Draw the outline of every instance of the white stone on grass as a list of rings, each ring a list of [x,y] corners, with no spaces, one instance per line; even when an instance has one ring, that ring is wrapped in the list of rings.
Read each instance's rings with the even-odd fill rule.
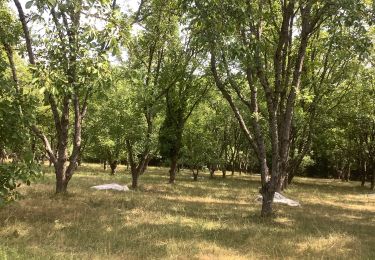
[[[297,201],[292,200],[288,198],[287,198],[281,194],[277,192],[276,191],[274,197],[273,201],[274,203],[283,204],[294,207],[301,206],[299,202]],[[257,195],[256,201],[261,202],[262,202],[262,195]]]
[[[116,183],[112,183],[110,184],[106,184],[94,186],[90,187],[97,190],[110,190],[125,191],[129,191],[129,187],[128,189],[127,185],[121,185]]]

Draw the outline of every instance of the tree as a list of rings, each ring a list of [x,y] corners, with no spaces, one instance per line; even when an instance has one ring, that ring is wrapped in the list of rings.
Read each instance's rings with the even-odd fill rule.
[[[368,51],[369,41],[365,32],[360,28],[354,30],[339,16],[335,16],[330,19],[331,22],[318,31],[311,40],[307,52],[308,58],[305,63],[300,93],[296,101],[296,106],[291,128],[290,158],[284,182],[282,188],[286,187],[297,173],[301,171],[301,164],[308,159],[312,143],[321,124],[330,114],[326,112],[333,106],[339,106],[343,100],[334,94],[342,88],[347,88],[348,82],[354,82],[360,66],[360,62]],[[350,41],[350,45],[345,43]],[[336,24],[342,24],[338,27]]]
[[[0,106],[0,146],[2,157],[0,167],[0,206],[7,202],[17,198],[18,194],[16,188],[23,183],[30,185],[30,181],[40,175],[40,170],[34,159],[34,155],[30,149],[32,142],[32,138],[27,128],[28,123],[32,120],[32,115],[35,111],[35,97],[31,92],[28,97],[23,93],[30,90],[23,88],[23,84],[29,75],[27,73],[18,73],[25,72],[25,67],[20,58],[14,50],[20,41],[21,30],[21,26],[3,2],[0,2]],[[8,155],[13,157],[11,164],[3,161]]]
[[[248,148],[247,144],[244,140],[242,135],[238,135],[238,128],[230,108],[223,100],[219,94],[215,89],[210,89],[204,99],[192,113],[186,123],[182,141],[181,156],[181,162],[184,167],[188,167],[192,170],[195,181],[198,176],[199,170],[206,166],[209,170],[210,174],[210,178],[213,178],[216,170],[221,169],[224,179],[229,162],[232,169],[237,166],[239,170],[246,169],[249,162]],[[229,154],[232,156],[228,161]]]
[[[127,156],[126,152],[126,144],[125,139],[128,134],[128,129],[131,122],[128,116],[130,106],[127,98],[128,94],[124,91],[123,86],[115,80],[113,85],[103,93],[99,93],[94,97],[93,104],[89,110],[89,115],[85,132],[86,133],[87,153],[92,159],[99,159],[109,164],[112,175],[116,173],[117,165],[122,161],[126,160]],[[114,69],[114,78],[119,73]]]
[[[361,185],[364,186],[366,181],[370,176],[373,169],[374,147],[374,120],[373,116],[374,112],[374,80],[372,74],[373,67],[369,66],[364,67],[362,63],[358,69],[356,74],[353,78],[356,80],[347,81],[342,87],[331,93],[331,98],[337,102],[330,102],[327,113],[324,114],[319,127],[313,149],[316,163],[311,169],[324,177],[329,177],[320,172],[331,172],[332,175],[345,181],[349,181],[350,177],[361,180]]]
[[[177,16],[173,12],[176,5],[175,1],[160,1],[156,0],[141,2],[141,7],[136,14],[137,19],[136,23],[145,29],[136,33],[129,45],[129,57],[126,74],[129,78],[129,86],[135,89],[135,99],[133,100],[138,108],[142,113],[141,116],[145,118],[147,125],[145,132],[143,143],[144,148],[139,155],[134,152],[134,145],[131,140],[126,140],[126,145],[133,178],[133,187],[137,187],[137,181],[140,174],[144,172],[155,151],[153,144],[153,136],[159,129],[155,125],[155,119],[158,119],[162,106],[161,98],[171,89],[181,76],[172,74],[173,62],[173,53],[178,42],[176,22]]]
[[[180,156],[180,151],[182,147],[182,141],[185,124],[188,119],[196,108],[199,102],[203,100],[208,89],[209,89],[210,83],[204,80],[203,78],[194,76],[195,66],[192,68],[188,67],[189,61],[185,61],[185,59],[177,56],[173,66],[175,74],[180,74],[180,79],[174,83],[174,85],[166,91],[165,97],[166,103],[166,109],[165,118],[161,127],[159,135],[160,151],[162,156],[167,157],[170,162],[170,176],[169,183],[174,183],[177,169],[178,160]],[[176,66],[181,65],[178,60],[183,61],[182,70],[176,72]]]
[[[44,133],[35,125],[31,126],[34,132],[43,142],[46,151],[55,168],[56,180],[56,193],[63,193],[67,191],[68,184],[75,170],[77,161],[81,151],[81,144],[82,126],[85,118],[90,97],[95,89],[99,88],[109,79],[103,76],[108,68],[106,52],[116,45],[116,39],[112,34],[116,29],[114,23],[119,12],[115,7],[106,1],[31,1],[26,4],[28,8],[32,5],[36,6],[38,13],[34,14],[34,18],[43,26],[46,33],[43,41],[33,41],[30,35],[23,9],[18,0],[14,0],[19,14],[19,18],[22,25],[30,63],[33,68],[33,83],[44,90],[45,100],[49,105],[53,115],[57,148],[57,153],[52,150],[50,142]],[[104,29],[93,28],[91,23],[99,20],[105,23]],[[73,112],[73,127],[71,123],[71,108]],[[32,44],[38,45],[34,50]],[[72,151],[68,148],[72,144]],[[95,8],[95,13],[91,12]]]
[[[359,14],[364,7],[362,3],[342,1],[280,1],[257,2],[241,1],[234,4],[232,0],[219,3],[215,1],[209,1],[202,3],[196,1],[189,8],[193,28],[196,30],[197,44],[203,45],[208,51],[210,55],[210,67],[217,87],[230,105],[247,139],[257,155],[261,171],[261,179],[262,187],[260,191],[263,197],[262,216],[269,216],[272,212],[272,202],[275,191],[279,190],[285,178],[288,165],[291,140],[291,129],[297,96],[299,95],[304,65],[307,49],[312,38],[334,15],[340,13],[345,21],[344,16],[349,13],[348,19],[353,19],[353,14]],[[270,150],[271,164],[268,163],[266,141],[269,137],[270,143]],[[251,114],[251,125],[244,120],[244,111]]]

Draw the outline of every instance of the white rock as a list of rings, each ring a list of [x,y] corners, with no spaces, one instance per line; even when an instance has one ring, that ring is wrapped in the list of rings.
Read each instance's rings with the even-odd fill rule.
[[[116,183],[112,183],[110,184],[106,184],[94,186],[90,187],[97,190],[110,190],[125,191],[129,191],[129,187],[128,189],[127,185],[121,185]]]
[[[274,197],[273,202],[276,203],[283,204],[295,207],[300,206],[301,206],[299,202],[297,201],[292,200],[288,198],[287,198],[281,194],[277,192],[276,191]],[[256,201],[261,202],[262,202],[262,195],[257,195]]]

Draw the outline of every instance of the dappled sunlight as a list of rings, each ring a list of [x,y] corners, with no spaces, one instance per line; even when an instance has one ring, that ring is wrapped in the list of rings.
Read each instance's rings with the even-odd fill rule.
[[[202,242],[196,247],[199,249],[199,253],[195,256],[199,259],[205,260],[212,259],[233,260],[252,259],[260,259],[260,255],[250,255],[252,256],[246,255],[247,256],[241,255],[241,253],[221,245],[220,246],[214,243]]]
[[[29,236],[32,229],[30,226],[25,223],[21,222],[17,222],[11,225],[7,225],[7,222],[5,222],[5,224],[0,230],[0,237],[11,238],[20,238]]]
[[[332,188],[326,188],[321,180],[298,179],[285,194],[301,202],[302,207],[294,208],[281,205],[273,205],[277,215],[272,219],[264,219],[259,216],[260,205],[253,200],[258,193],[259,183],[251,176],[246,175],[230,177],[225,180],[219,179],[204,179],[194,182],[190,179],[190,172],[180,173],[175,185],[166,184],[167,169],[152,169],[141,177],[139,190],[124,192],[91,190],[89,187],[96,183],[119,182],[126,182],[130,180],[129,175],[110,176],[102,171],[94,176],[86,166],[83,172],[78,172],[73,178],[68,194],[64,196],[53,195],[54,181],[54,174],[47,173],[40,183],[21,188],[24,199],[8,205],[0,211],[0,253],[21,258],[69,258],[73,256],[82,259],[144,259],[151,255],[155,258],[173,259],[263,259],[280,257],[285,258],[323,258],[328,257],[357,258],[361,256],[370,256],[374,241],[375,223],[373,216],[374,204],[373,199],[365,197],[361,190],[356,191],[354,184],[342,186],[332,183]],[[353,190],[346,195],[339,189],[348,189]]]
[[[206,219],[200,218],[194,218],[186,216],[167,214],[158,213],[154,212],[147,212],[136,209],[132,209],[128,214],[126,214],[122,217],[123,221],[122,227],[135,227],[145,225],[152,223],[152,225],[165,225],[172,226],[177,225],[185,227],[201,229],[203,233],[205,230],[213,230],[228,229],[229,227],[224,223],[217,221],[211,221]]]
[[[347,257],[349,253],[353,253],[355,246],[358,242],[354,237],[346,234],[338,233],[332,233],[326,236],[319,236],[315,237],[313,236],[309,236],[302,241],[297,244],[297,251],[302,254],[306,256],[314,255],[318,255],[322,258],[340,258]]]
[[[277,216],[274,220],[274,222],[279,224],[287,226],[292,228],[296,222],[291,219],[287,217],[283,217]]]
[[[325,204],[334,206],[339,207],[343,209],[349,209],[358,211],[371,212],[375,212],[375,202],[367,204],[368,205],[360,205],[350,204],[345,201],[337,202],[337,201],[335,202],[324,202]]]
[[[235,201],[222,199],[213,198],[209,196],[207,197],[200,197],[184,196],[180,195],[176,196],[171,196],[167,195],[162,197],[164,199],[171,201],[191,202],[202,203],[207,203],[224,204],[228,204],[233,206],[234,207],[237,205],[248,205],[248,202],[244,200]]]

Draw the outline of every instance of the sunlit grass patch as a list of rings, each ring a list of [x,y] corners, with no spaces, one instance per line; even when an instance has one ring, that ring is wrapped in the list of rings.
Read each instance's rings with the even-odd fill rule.
[[[358,243],[354,237],[346,234],[338,233],[332,233],[325,236],[308,236],[301,242],[297,244],[297,249],[300,253],[304,253],[308,256],[320,255],[321,257],[330,258],[344,258],[354,252],[352,251],[357,251],[356,246]]]

